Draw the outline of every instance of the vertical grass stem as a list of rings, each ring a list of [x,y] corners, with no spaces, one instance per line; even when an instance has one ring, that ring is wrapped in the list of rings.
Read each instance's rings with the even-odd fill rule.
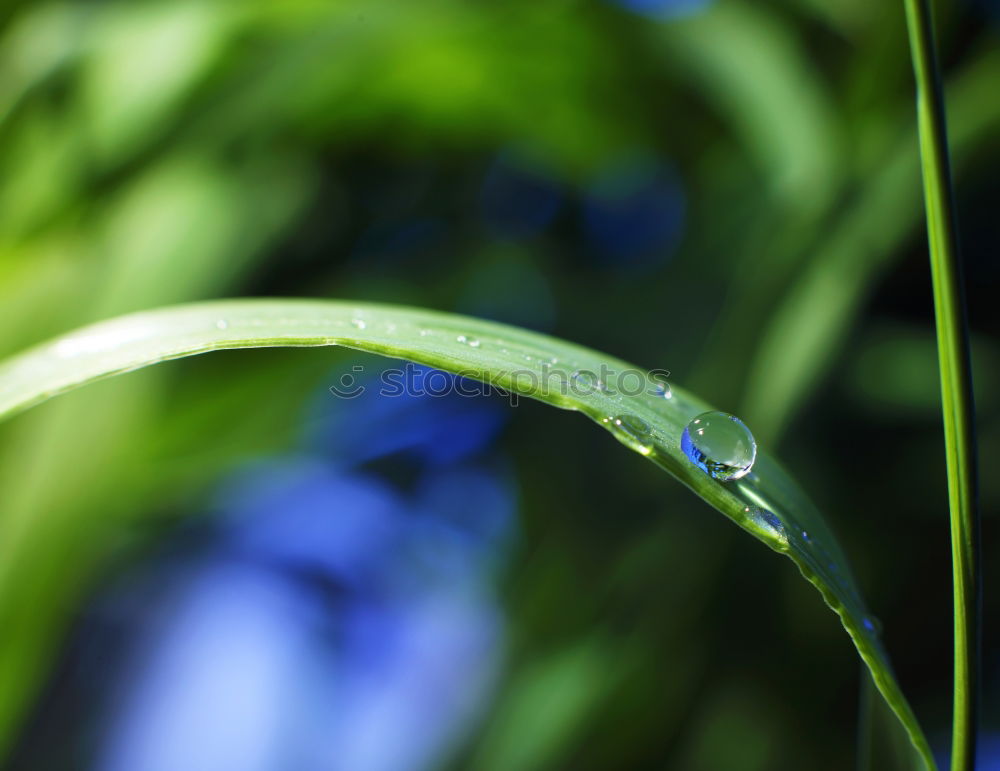
[[[935,48],[929,0],[904,0],[916,84],[919,140],[935,309],[945,437],[952,549],[954,608],[954,696],[952,750],[952,771],[974,770],[978,711],[979,635],[981,607],[981,572],[979,556],[979,526],[973,396],[965,300],[957,240],[957,228],[950,170],[942,81]]]

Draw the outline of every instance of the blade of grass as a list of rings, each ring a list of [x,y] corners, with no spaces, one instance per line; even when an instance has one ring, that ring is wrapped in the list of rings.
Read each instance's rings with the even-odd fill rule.
[[[949,498],[953,570],[954,614],[954,695],[952,749],[952,771],[970,771],[974,768],[977,729],[981,576],[979,553],[979,516],[976,491],[977,479],[973,395],[964,288],[957,244],[957,228],[951,179],[942,81],[935,46],[929,0],[904,0],[917,92],[918,127],[938,343]]]
[[[711,407],[679,387],[669,391],[647,373],[615,358],[559,340],[505,325],[455,315],[393,306],[305,300],[231,300],[187,305],[132,314],[83,328],[0,363],[0,419],[80,385],[170,359],[231,348],[339,345],[421,363],[486,382],[515,393],[587,415],[631,449],[648,458],[771,549],[790,558],[837,615],[873,676],[876,686],[906,732],[918,762],[929,769],[935,768],[929,745],[893,673],[882,640],[851,575],[846,558],[821,514],[784,470],[764,449],[759,450],[753,470],[739,481],[724,484],[701,471],[681,450],[681,434],[690,420]]]

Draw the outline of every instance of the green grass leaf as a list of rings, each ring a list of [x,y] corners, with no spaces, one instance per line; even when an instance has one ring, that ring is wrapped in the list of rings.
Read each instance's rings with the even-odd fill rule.
[[[711,478],[688,459],[679,446],[686,423],[711,407],[676,387],[668,399],[650,374],[622,361],[564,341],[504,325],[461,316],[393,306],[305,300],[231,300],[180,306],[128,315],[86,327],[0,363],[0,419],[78,386],[162,361],[223,349],[259,347],[337,345],[425,364],[496,385],[504,390],[587,415],[627,446],[651,460],[768,547],[790,558],[839,616],[880,691],[906,731],[918,756],[927,768],[935,768],[928,743],[893,674],[884,647],[849,570],[847,560],[817,509],[776,461],[761,450],[751,473],[737,481],[724,483]]]
[[[939,357],[952,547],[954,616],[953,729],[951,763],[952,771],[969,771],[975,767],[978,724],[982,577],[980,553],[980,518],[977,499],[977,471],[974,404],[968,324],[951,175],[942,80],[935,47],[931,9],[928,0],[904,0],[917,92],[917,117]]]

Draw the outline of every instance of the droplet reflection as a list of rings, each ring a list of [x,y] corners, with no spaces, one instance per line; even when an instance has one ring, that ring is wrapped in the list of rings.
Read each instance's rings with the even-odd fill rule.
[[[681,447],[685,455],[697,466],[714,478],[721,481],[737,480],[749,473],[756,457],[756,443],[750,431],[738,417],[723,412],[711,411],[699,415],[690,421],[682,434]]]

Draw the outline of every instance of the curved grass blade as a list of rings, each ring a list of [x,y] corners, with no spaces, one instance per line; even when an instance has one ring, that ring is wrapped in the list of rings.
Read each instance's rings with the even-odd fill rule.
[[[408,360],[454,372],[557,407],[580,411],[608,430],[625,445],[647,457],[770,548],[792,559],[840,618],[889,707],[894,711],[926,769],[935,768],[928,743],[894,676],[877,631],[852,578],[844,555],[816,508],[780,466],[764,452],[759,452],[753,470],[737,482],[725,483],[713,479],[689,461],[680,448],[681,433],[692,417],[711,408],[689,393],[667,387],[645,371],[583,347],[521,329],[462,316],[394,306],[325,301],[285,300],[230,300],[173,307],[128,315],[86,327],[0,363],[0,419],[77,386],[166,360],[223,349],[258,347],[337,345]]]

